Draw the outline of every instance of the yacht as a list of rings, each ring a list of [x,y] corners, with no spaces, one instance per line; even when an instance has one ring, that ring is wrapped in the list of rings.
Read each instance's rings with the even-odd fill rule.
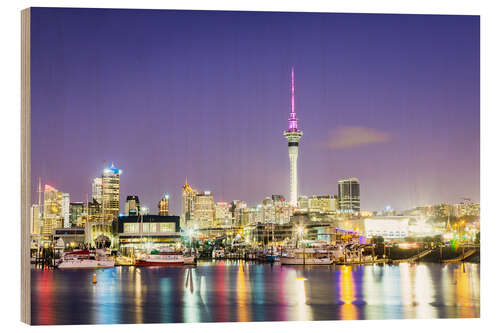
[[[335,261],[336,253],[328,248],[290,248],[283,251],[281,258],[281,265],[331,265]]]
[[[57,267],[61,269],[76,268],[109,268],[114,267],[114,260],[107,255],[105,249],[98,249],[94,251],[86,250],[80,250],[64,253]]]
[[[191,254],[181,252],[183,251],[176,250],[170,247],[164,247],[159,250],[160,251],[154,250],[149,254],[146,254],[136,259],[135,264],[137,266],[166,266],[175,265],[194,264],[196,259],[195,254],[189,253]]]

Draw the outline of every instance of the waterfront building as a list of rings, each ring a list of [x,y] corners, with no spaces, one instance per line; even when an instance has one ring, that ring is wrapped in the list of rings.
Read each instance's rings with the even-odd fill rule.
[[[187,176],[186,181],[182,188],[182,203],[181,226],[182,229],[187,229],[188,226],[191,226],[193,217],[194,205],[195,198],[198,193],[194,188],[193,190],[187,182]]]
[[[296,207],[298,200],[298,175],[297,166],[298,152],[299,142],[304,132],[299,131],[298,124],[298,120],[295,111],[295,102],[294,98],[295,94],[294,77],[294,69],[292,66],[291,77],[291,112],[289,116],[288,123],[288,129],[284,131],[284,135],[288,142],[289,164],[290,162],[289,177],[289,182],[290,194],[289,201],[292,206]]]
[[[126,197],[125,208],[125,215],[132,216],[136,216],[139,214],[140,210],[140,204],[139,199],[137,195],[130,195]]]
[[[332,195],[314,195],[309,198],[309,209],[313,211],[323,212],[327,212],[336,211],[337,201],[337,200],[336,196]]]
[[[209,228],[214,226],[214,216],[215,212],[214,205],[213,193],[209,191],[205,191],[197,194],[194,198],[194,206],[192,220],[193,226],[195,229],[202,228]]]
[[[31,206],[30,213],[30,227],[31,233],[32,235],[36,235],[40,234],[41,221],[41,217],[40,206],[41,205],[35,204]]]
[[[95,241],[99,238],[97,237],[103,236],[107,238],[111,243],[112,248],[117,245],[114,241],[114,231],[112,222],[104,221],[89,221],[84,225],[85,231],[85,242],[92,246],[96,246]],[[133,217],[136,219],[138,217]]]
[[[73,226],[69,228],[57,228],[53,230],[53,237],[54,241],[58,241],[61,238],[64,243],[66,247],[77,248],[80,244],[84,244],[86,239],[85,236],[85,228]]]
[[[70,216],[70,197],[69,193],[62,193],[61,206],[61,212],[63,220],[63,227],[65,228],[69,228],[71,227]]]
[[[339,208],[341,212],[348,213],[356,213],[360,211],[360,181],[356,178],[346,178],[338,181],[338,192]]]
[[[158,211],[160,216],[168,216],[169,210],[169,195],[167,194],[162,197],[158,204]]]
[[[285,239],[291,240],[295,235],[295,226],[290,223],[280,225],[272,224],[266,224],[260,223],[249,225],[245,230],[246,238],[254,244],[266,245],[270,244],[274,241],[274,245],[282,245]]]
[[[44,195],[43,216],[42,233],[48,235],[52,234],[53,228],[59,228],[63,227],[62,210],[62,193],[55,188],[49,185],[44,185]]]
[[[103,170],[102,177],[102,205],[104,220],[108,222],[112,221],[118,217],[120,212],[120,175],[123,172],[112,164]]]
[[[133,216],[122,216],[118,217],[117,225],[118,237],[118,243],[119,247],[125,247],[142,248],[147,247],[156,248],[161,245],[168,244],[174,244],[180,242],[181,238],[180,229],[180,216],[174,216],[150,215],[144,215],[140,218]]]
[[[102,179],[101,177],[97,177],[93,179],[92,184],[92,199],[95,199],[98,203],[102,203]]]
[[[366,237],[371,238],[375,236],[381,236],[385,239],[403,239],[409,235],[409,222],[410,218],[405,216],[386,216],[378,217],[364,218],[364,230]]]
[[[233,218],[231,210],[231,204],[226,202],[217,202],[215,205],[215,225],[218,226],[230,226],[232,223],[232,218]]]
[[[82,216],[84,215],[85,209],[85,204],[82,202],[72,202],[69,207],[70,213],[70,224],[72,227],[77,226],[81,226],[83,225]]]

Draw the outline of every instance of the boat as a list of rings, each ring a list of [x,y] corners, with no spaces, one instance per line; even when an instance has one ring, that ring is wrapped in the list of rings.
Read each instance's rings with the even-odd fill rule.
[[[169,266],[174,265],[195,264],[196,260],[195,254],[185,254],[181,251],[168,247],[163,247],[158,251],[154,250],[149,254],[144,255],[136,260],[135,263],[136,266]]]
[[[314,248],[304,248],[300,249],[291,248],[284,250],[282,255],[280,259],[282,265],[331,265],[335,261],[335,257],[332,251],[327,248],[322,249]]]
[[[225,254],[224,249],[221,248],[217,248],[213,250],[212,257],[215,259],[223,259],[225,258]]]
[[[194,249],[186,249],[183,254],[184,254],[184,264],[187,265],[196,265],[197,260],[198,256],[198,251]]]
[[[61,269],[78,268],[110,268],[114,267],[114,260],[106,255],[105,249],[97,249],[96,251],[84,250],[79,250],[66,253],[65,252],[57,266],[57,267]]]
[[[115,265],[120,266],[130,266],[134,265],[135,262],[134,259],[133,259],[129,257],[120,255],[115,257]]]
[[[278,251],[276,247],[270,247],[272,248],[266,251],[266,261],[269,263],[273,263],[280,262],[280,256]]]

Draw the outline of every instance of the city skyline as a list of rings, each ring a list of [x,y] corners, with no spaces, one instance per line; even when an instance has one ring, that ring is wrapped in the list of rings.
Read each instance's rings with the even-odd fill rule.
[[[270,17],[268,13],[240,12],[228,17],[225,12],[152,11],[147,20],[135,15],[133,28],[122,23],[130,18],[128,10],[104,10],[97,13],[86,10],[34,8],[40,15],[33,20],[32,49],[41,55],[32,63],[32,136],[38,139],[32,142],[32,203],[36,202],[37,178],[71,195],[71,201],[83,201],[87,192],[90,197],[92,180],[100,175],[106,160],[124,171],[121,180],[121,211],[127,195],[138,195],[142,204],[153,210],[163,194],[170,194],[172,213],[180,215],[182,185],[185,178],[198,190],[212,190],[216,201],[244,200],[252,205],[273,194],[283,194],[288,199],[288,162],[282,136],[290,109],[290,67],[295,66],[296,106],[300,113],[301,128],[308,133],[301,141],[299,164],[299,195],[336,194],[337,180],[347,177],[359,177],[361,184],[361,210],[379,210],[388,205],[399,210],[430,203],[457,202],[464,196],[479,202],[479,17],[445,16],[341,14],[311,14],[289,13]],[[84,24],[94,33],[77,31]],[[143,46],[140,51],[132,49],[140,40]],[[44,27],[38,26],[37,18],[44,18]],[[168,33],[168,42],[161,42],[163,33]],[[322,16],[335,19],[321,21]],[[48,66],[55,61],[58,67]],[[91,15],[93,24],[87,24]]]

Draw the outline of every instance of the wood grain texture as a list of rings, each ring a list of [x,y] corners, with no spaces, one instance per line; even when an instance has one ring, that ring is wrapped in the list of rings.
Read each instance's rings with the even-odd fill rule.
[[[30,8],[21,11],[21,111],[21,321],[27,324],[31,324],[31,307],[30,300],[31,296],[30,283],[30,212],[29,208],[30,204],[30,175],[31,161],[30,140],[31,136],[30,129],[30,109],[31,104],[30,97]]]

